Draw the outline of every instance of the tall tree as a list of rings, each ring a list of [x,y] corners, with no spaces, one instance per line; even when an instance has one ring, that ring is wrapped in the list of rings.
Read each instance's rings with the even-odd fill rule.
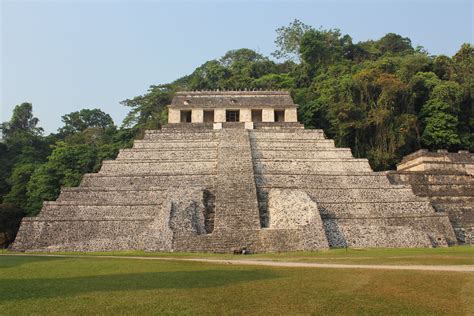
[[[114,126],[114,122],[109,114],[105,113],[99,109],[82,109],[82,110],[70,113],[62,116],[62,120],[65,125],[59,129],[59,133],[64,136],[71,135],[76,133],[81,132],[89,128],[96,128],[105,129]]]
[[[296,61],[299,61],[300,44],[303,37],[306,32],[313,29],[313,28],[296,19],[287,26],[282,26],[276,30],[277,37],[274,44],[278,47],[271,55],[279,59],[284,59]]]

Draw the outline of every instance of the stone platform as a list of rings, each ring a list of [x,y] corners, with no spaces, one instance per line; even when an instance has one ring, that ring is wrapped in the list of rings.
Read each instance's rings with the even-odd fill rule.
[[[395,184],[411,185],[414,193],[418,196],[429,199],[437,212],[447,214],[454,229],[457,239],[460,244],[474,244],[474,155],[466,151],[460,151],[456,153],[450,153],[444,150],[436,152],[430,152],[427,150],[420,150],[410,155],[406,156],[398,166],[396,172],[389,172],[388,176],[391,182]]]
[[[234,128],[212,129],[212,124],[169,124],[161,130],[147,131],[143,140],[135,141],[133,148],[121,150],[116,160],[104,162],[99,173],[85,175],[79,188],[63,188],[57,201],[45,202],[38,217],[24,218],[12,249],[20,251],[101,251],[124,250],[233,252],[245,249],[252,252],[313,250],[331,247],[422,247],[445,246],[457,242],[447,214],[435,211],[427,198],[415,195],[408,184],[396,185],[390,183],[385,173],[374,173],[365,159],[355,159],[348,148],[335,148],[333,140],[326,139],[322,130],[305,130],[299,123],[277,124],[255,124],[255,129]]]

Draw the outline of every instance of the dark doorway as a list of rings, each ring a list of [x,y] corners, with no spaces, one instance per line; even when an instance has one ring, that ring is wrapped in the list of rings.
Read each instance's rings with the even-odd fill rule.
[[[262,122],[262,110],[252,110],[251,113],[252,118],[252,122]]]
[[[203,120],[205,122],[214,122],[214,110],[206,110],[204,111]]]
[[[187,110],[182,110],[180,114],[181,114],[180,120],[182,123],[186,123],[187,121],[187,123],[191,122],[191,111]]]
[[[275,113],[275,122],[284,122],[285,120],[285,111],[283,110],[275,110],[274,115]]]
[[[239,122],[240,111],[238,110],[226,110],[226,122]]]

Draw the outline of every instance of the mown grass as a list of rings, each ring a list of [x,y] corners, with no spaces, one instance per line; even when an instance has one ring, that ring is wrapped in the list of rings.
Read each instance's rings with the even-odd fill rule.
[[[148,260],[126,260],[110,258],[92,258],[87,256],[72,258],[17,256],[0,256],[0,315],[34,314],[251,314],[382,314],[386,315],[405,314],[451,314],[466,315],[474,313],[474,274],[455,272],[406,271],[350,269],[345,270],[240,266],[192,262]]]
[[[229,260],[236,259],[261,260],[302,262],[332,263],[351,264],[385,264],[408,265],[470,265],[474,264],[474,246],[457,246],[446,248],[410,248],[398,249],[394,248],[360,249],[333,249],[324,251],[304,252],[278,253],[267,253],[247,255],[218,254],[202,253],[169,253],[134,251],[98,252],[79,253],[75,252],[58,252],[53,254],[77,255],[86,256],[133,256],[175,258],[200,258],[223,259]],[[12,253],[14,252],[3,251],[3,253]]]

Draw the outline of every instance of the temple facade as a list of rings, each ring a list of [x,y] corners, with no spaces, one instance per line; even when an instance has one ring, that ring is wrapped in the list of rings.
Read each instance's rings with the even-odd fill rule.
[[[287,92],[277,91],[227,91],[223,92],[217,91],[195,91],[191,92],[178,92],[169,106],[168,124],[183,123],[209,123],[240,122],[244,123],[275,122],[297,122],[297,105],[293,103],[291,96]],[[217,128],[222,125],[216,124]],[[248,128],[252,124],[247,124]]]
[[[327,139],[322,130],[306,130],[297,120],[297,106],[286,91],[220,91],[187,92],[177,93],[169,107],[168,123],[160,130],[147,130],[143,139],[135,140],[133,148],[121,150],[115,160],[104,161],[99,173],[85,174],[79,187],[62,189],[57,201],[45,201],[38,217],[24,218],[12,249],[20,251],[104,251],[138,249],[152,251],[251,252],[299,251],[344,247],[442,247],[458,243],[447,212],[433,208],[428,198],[414,194],[409,183],[391,183],[386,173],[373,172],[367,159],[353,158],[350,148],[337,148],[332,139]]]

